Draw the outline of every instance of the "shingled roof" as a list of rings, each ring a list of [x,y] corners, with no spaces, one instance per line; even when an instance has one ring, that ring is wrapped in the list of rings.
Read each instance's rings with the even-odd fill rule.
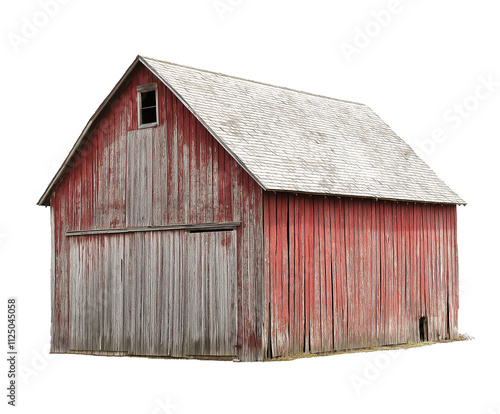
[[[466,204],[463,200],[447,186],[413,150],[399,137],[366,105],[326,97],[179,65],[139,56],[136,61],[144,64],[179,97],[189,109],[257,182],[266,190],[436,203]],[[39,204],[50,190],[50,185]]]

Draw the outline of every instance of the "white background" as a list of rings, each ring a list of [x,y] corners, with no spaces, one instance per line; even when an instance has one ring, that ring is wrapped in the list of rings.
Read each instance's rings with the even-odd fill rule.
[[[214,0],[67,1],[48,16],[37,0],[4,0],[0,12],[1,41],[0,226],[1,315],[6,315],[6,297],[17,296],[19,303],[19,356],[18,413],[90,413],[250,413],[347,412],[500,414],[499,351],[499,182],[500,38],[499,9],[495,0],[403,0],[387,15],[389,1],[354,1]],[[476,337],[473,341],[437,345],[398,352],[360,353],[283,362],[249,363],[184,361],[47,354],[50,322],[50,251],[49,210],[35,205],[85,125],[137,54],[363,103],[373,108],[401,137],[420,152],[439,176],[470,204],[459,208],[460,290],[459,331]],[[4,360],[0,374],[2,414],[11,408],[6,405],[7,367]],[[6,349],[6,316],[0,323],[0,349]],[[344,54],[347,44],[357,48],[355,55]],[[439,127],[446,132],[445,139],[435,140]],[[479,85],[490,77],[490,91]],[[465,102],[465,110],[458,119],[456,113]],[[216,5],[229,5],[227,9],[215,9]],[[385,16],[384,26],[376,21]]]

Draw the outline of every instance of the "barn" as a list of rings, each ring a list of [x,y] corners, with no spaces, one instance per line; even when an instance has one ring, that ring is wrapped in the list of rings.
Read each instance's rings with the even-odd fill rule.
[[[437,341],[457,338],[458,291],[457,206],[466,204],[366,105],[279,87],[138,56],[92,117],[37,204],[50,207],[52,251],[51,274],[51,352],[256,361],[304,353],[320,353],[423,341]]]

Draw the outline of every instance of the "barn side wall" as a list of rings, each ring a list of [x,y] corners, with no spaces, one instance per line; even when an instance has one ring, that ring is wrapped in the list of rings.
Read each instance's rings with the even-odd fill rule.
[[[427,318],[427,339],[433,341],[457,337],[458,293],[458,272],[456,226],[456,206],[421,204],[264,192],[264,202],[266,303],[268,309],[266,330],[269,358],[305,352],[316,353],[420,341],[420,317]]]
[[[92,132],[80,154],[51,197],[53,259],[52,264],[52,352],[69,352],[72,334],[71,310],[80,305],[70,303],[71,280],[69,276],[73,260],[70,255],[68,231],[180,224],[242,222],[237,229],[237,312],[238,333],[237,352],[241,360],[262,359],[262,313],[263,241],[262,190],[196,119],[182,103],[149,71],[141,64]],[[153,82],[158,82],[159,112],[159,127],[138,130],[137,119],[136,86]],[[119,325],[123,331],[114,333],[115,339],[100,351],[129,351],[131,339],[138,335],[127,319],[138,315],[128,316],[127,301],[123,300],[122,309],[114,309],[115,314],[122,311],[125,321]],[[124,243],[131,237],[113,236],[110,264],[119,259],[127,247]],[[139,279],[136,284],[128,287],[120,286],[115,289],[129,289],[122,294],[140,299],[141,292],[147,290]],[[148,248],[142,253],[136,248],[130,254],[144,254],[144,266],[154,266]],[[153,302],[139,312],[157,312],[158,307]],[[105,307],[109,305],[103,295],[97,306]],[[145,325],[139,328],[144,335],[151,328]],[[72,238],[75,243],[88,238]],[[97,283],[91,289],[101,289]],[[140,345],[135,344],[131,348],[138,349]],[[95,273],[96,278],[103,276]]]

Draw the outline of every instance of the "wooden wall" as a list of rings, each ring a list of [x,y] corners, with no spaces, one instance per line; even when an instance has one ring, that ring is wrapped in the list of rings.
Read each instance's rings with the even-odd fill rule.
[[[458,273],[456,227],[456,206],[420,204],[265,192],[264,201],[266,303],[269,303],[265,336],[269,337],[268,356],[274,357],[306,352],[314,353],[420,341],[419,318],[425,316],[428,322],[428,339],[433,341],[457,337],[458,293]]]
[[[242,222],[237,229],[237,347],[239,359],[262,359],[262,342],[263,314],[262,310],[263,242],[262,191],[256,182],[246,173],[174,95],[171,91],[143,66],[139,66],[124,89],[120,91],[93,131],[78,157],[51,197],[53,240],[52,287],[52,352],[69,352],[71,348],[70,339],[74,337],[71,324],[70,272],[73,263],[70,252],[83,249],[78,243],[89,243],[85,237],[66,237],[66,231],[119,228],[156,225]],[[159,110],[159,127],[138,130],[137,119],[136,86],[153,82],[158,82]],[[131,350],[115,339],[109,339],[104,350]],[[125,315],[124,329],[135,329],[128,324],[132,315]],[[109,245],[110,253],[124,247]],[[138,254],[138,250],[130,250],[129,255]],[[77,245],[70,248],[69,238]],[[108,306],[102,298],[99,306]],[[143,252],[148,258],[151,252],[147,250]],[[127,289],[143,289],[139,285]],[[126,332],[129,337],[138,333]]]
[[[320,352],[419,341],[418,321],[421,316],[427,317],[429,340],[457,337],[458,281],[456,230],[456,207],[263,192],[259,186],[234,160],[171,92],[143,66],[139,66],[92,132],[80,154],[51,197],[52,249],[52,352],[86,351],[181,356],[185,354],[183,320],[179,314],[182,288],[176,292],[185,261],[184,249],[190,245],[184,231],[100,236],[66,236],[67,231],[159,225],[242,222],[236,231],[236,313],[237,317],[236,352],[240,360],[255,360],[303,352]],[[160,123],[158,127],[137,130],[136,86],[158,82]],[[97,262],[83,266],[90,248]],[[84,332],[84,327],[95,327],[94,334]],[[85,286],[89,294],[82,295],[81,286]],[[89,315],[79,313],[85,306]],[[76,279],[87,285],[74,285]]]

